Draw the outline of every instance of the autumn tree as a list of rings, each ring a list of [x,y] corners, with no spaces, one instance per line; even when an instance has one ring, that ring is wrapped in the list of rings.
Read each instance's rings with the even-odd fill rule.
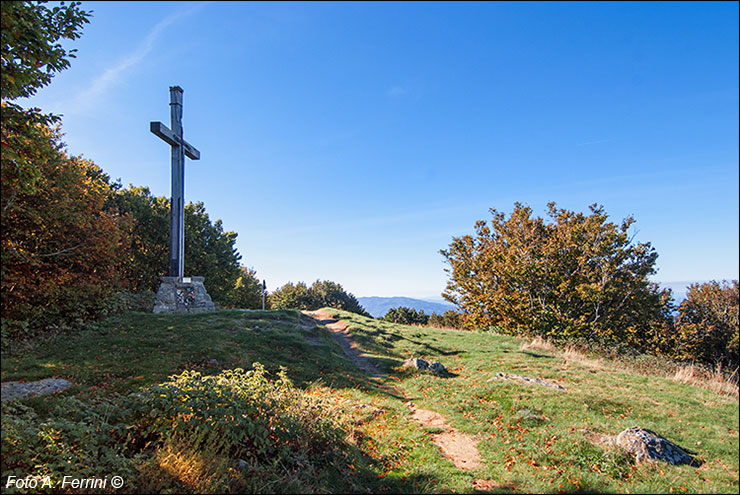
[[[13,100],[31,96],[50,82],[56,73],[68,67],[74,51],[63,48],[59,41],[78,39],[82,26],[90,15],[78,8],[79,2],[48,8],[41,2],[11,2],[0,4],[0,40],[2,116],[1,122],[2,156],[1,162],[2,190],[2,309],[5,335],[14,336],[24,329],[37,329],[63,325],[93,316],[118,284],[117,265],[122,253],[121,243],[124,219],[102,209],[111,189],[108,177],[90,161],[66,155],[58,127],[51,126],[59,120],[35,108],[23,109]]]
[[[739,314],[739,299],[738,280],[720,282],[714,281],[702,284],[693,284],[689,286],[686,299],[678,306],[676,347],[675,351],[678,358],[713,365],[720,364],[733,369],[738,367]]]
[[[125,254],[126,219],[103,209],[111,190],[108,178],[94,163],[78,157],[70,157],[61,148],[59,132],[41,127],[36,130],[37,136],[14,150],[33,163],[39,174],[33,186],[28,188],[23,176],[3,158],[2,259],[2,310],[4,319],[26,322],[33,330],[66,324],[95,316],[104,300],[119,286],[119,264]],[[3,139],[17,137],[10,129]]]
[[[441,252],[449,266],[449,279],[443,296],[461,309],[464,325],[469,328],[485,328],[494,326],[511,333],[530,333],[558,338],[581,338],[623,343],[645,349],[662,347],[670,333],[670,291],[660,289],[647,278],[654,273],[657,254],[649,243],[633,243],[628,231],[634,220],[631,216],[618,225],[610,222],[601,205],[591,205],[589,215],[556,208],[555,202],[548,205],[549,222],[532,215],[532,209],[517,202],[509,218],[503,213],[491,208],[492,219],[489,225],[482,221],[475,223],[476,234],[454,238],[449,248]]]

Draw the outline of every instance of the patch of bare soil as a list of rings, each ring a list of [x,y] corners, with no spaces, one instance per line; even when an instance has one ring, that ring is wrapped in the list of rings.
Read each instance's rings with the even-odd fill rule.
[[[417,408],[410,402],[409,405],[413,412],[411,417],[425,427],[441,430],[440,433],[431,434],[432,441],[439,447],[447,458],[459,469],[475,469],[484,465],[477,448],[478,440],[472,435],[460,432],[450,425],[443,416],[433,411]]]

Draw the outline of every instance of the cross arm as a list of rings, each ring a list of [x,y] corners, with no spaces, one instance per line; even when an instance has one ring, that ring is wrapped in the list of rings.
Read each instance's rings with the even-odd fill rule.
[[[194,147],[182,139],[182,143],[180,143],[180,137],[176,135],[166,126],[160,122],[150,122],[150,131],[172,146],[182,144],[186,156],[193,160],[200,160],[200,152]]]

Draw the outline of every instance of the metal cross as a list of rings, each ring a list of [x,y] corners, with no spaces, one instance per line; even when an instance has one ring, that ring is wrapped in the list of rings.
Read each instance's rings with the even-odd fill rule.
[[[160,122],[150,122],[150,131],[171,145],[171,182],[172,192],[171,196],[169,276],[181,279],[184,275],[184,155],[194,160],[200,160],[200,152],[183,139],[182,118],[182,101],[183,89],[178,86],[171,86],[170,91],[170,100],[171,130]]]

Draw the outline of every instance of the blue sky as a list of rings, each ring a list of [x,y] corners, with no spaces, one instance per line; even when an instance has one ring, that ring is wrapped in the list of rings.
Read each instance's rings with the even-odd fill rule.
[[[149,132],[149,121],[169,122],[168,86],[184,88],[184,137],[201,151],[201,161],[186,160],[186,201],[203,201],[210,216],[239,234],[237,246],[244,260],[272,290],[289,281],[334,280],[357,296],[403,296],[438,299],[447,279],[441,254],[453,237],[472,233],[475,220],[490,218],[489,207],[510,213],[516,201],[528,204],[542,217],[549,200],[571,210],[586,211],[591,203],[600,203],[615,223],[633,214],[635,242],[651,242],[659,254],[657,281],[666,283],[738,278],[738,93],[738,2],[404,3],[82,2],[94,14],[79,40],[64,45],[79,50],[71,65],[33,98],[20,103],[63,115],[62,128],[70,153],[91,159],[116,180],[149,187],[155,195],[170,197],[169,146]]]

